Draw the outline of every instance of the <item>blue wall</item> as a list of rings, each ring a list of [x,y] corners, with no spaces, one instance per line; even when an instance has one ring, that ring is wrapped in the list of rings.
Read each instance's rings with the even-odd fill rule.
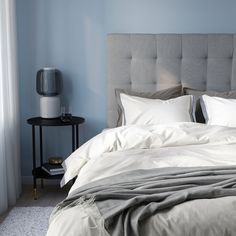
[[[102,130],[106,125],[106,34],[117,32],[150,33],[226,33],[236,32],[236,0],[230,0],[140,0],[17,0],[18,36],[21,108],[22,175],[30,175],[32,163],[31,158],[31,129],[26,123],[26,119],[39,114],[39,98],[35,90],[35,77],[37,69],[47,66],[53,66],[61,70],[64,76],[64,89],[62,97],[65,104],[69,104],[70,110],[73,114],[85,117],[87,122],[81,127],[81,141],[84,142],[88,139]],[[48,127],[45,131],[44,147],[45,156],[56,155],[68,156],[71,150],[71,134],[68,128],[57,129]]]
[[[107,31],[110,32],[157,33],[219,33],[227,32],[229,33],[236,32],[236,26],[234,23],[236,19],[236,1],[234,0],[170,0],[107,0],[105,5],[107,14],[106,27]]]

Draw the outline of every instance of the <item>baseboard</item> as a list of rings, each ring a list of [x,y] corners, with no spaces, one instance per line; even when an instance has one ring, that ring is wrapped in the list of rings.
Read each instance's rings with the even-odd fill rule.
[[[33,183],[33,177],[31,176],[22,176],[22,184],[25,185],[32,185]],[[60,185],[60,179],[44,179],[44,183],[48,185]],[[37,179],[37,185],[41,183],[41,180],[39,179]]]

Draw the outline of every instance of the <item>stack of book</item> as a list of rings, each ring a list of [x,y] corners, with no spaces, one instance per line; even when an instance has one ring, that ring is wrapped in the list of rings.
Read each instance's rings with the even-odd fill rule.
[[[42,167],[42,169],[46,172],[51,175],[57,175],[64,174],[64,170],[61,164],[54,164],[44,163]]]

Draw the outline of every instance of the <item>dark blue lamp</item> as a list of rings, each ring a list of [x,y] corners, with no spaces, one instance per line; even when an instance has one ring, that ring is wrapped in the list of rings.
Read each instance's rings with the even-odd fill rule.
[[[60,117],[61,113],[60,94],[62,90],[62,73],[58,70],[54,68],[47,68],[49,67],[41,69],[37,72],[36,81],[36,89],[38,94],[41,95],[40,100],[40,116],[43,118],[55,118]]]

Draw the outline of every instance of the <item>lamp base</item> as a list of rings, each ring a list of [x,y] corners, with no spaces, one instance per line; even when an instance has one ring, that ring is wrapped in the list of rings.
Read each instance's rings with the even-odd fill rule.
[[[53,118],[57,118],[61,116],[61,112],[60,97],[58,96],[50,97],[42,96],[40,99],[40,115],[42,118],[46,118],[48,119]]]

